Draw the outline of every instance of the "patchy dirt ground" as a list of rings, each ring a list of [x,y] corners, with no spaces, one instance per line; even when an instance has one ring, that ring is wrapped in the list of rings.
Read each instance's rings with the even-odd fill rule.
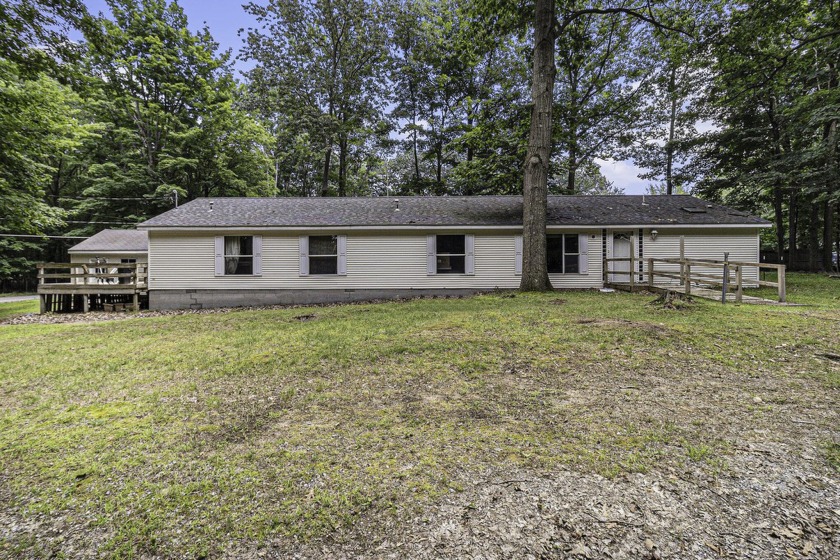
[[[354,558],[377,559],[721,558],[840,559],[840,383],[840,317],[831,309],[746,309],[703,306],[675,311],[655,310],[639,295],[606,300],[595,294],[572,294],[562,299],[534,296],[239,314],[221,310],[142,315],[190,315],[176,320],[93,325],[83,329],[7,329],[5,343],[20,344],[15,354],[0,348],[0,358],[22,360],[0,378],[0,455],[0,558]],[[74,316],[87,322],[136,317],[133,313]],[[134,340],[140,341],[129,354],[120,351]],[[73,355],[65,366],[54,355]]]
[[[610,479],[569,469],[537,471],[511,467],[479,473],[457,472],[465,491],[452,494],[420,510],[401,512],[409,520],[365,518],[349,531],[337,533],[327,540],[296,547],[278,539],[259,548],[231,547],[226,557],[371,559],[436,558],[517,559],[577,558],[605,559],[672,558],[699,559],[733,558],[840,559],[840,475],[826,466],[824,441],[840,442],[838,405],[834,396],[823,393],[820,384],[794,383],[758,372],[737,376],[689,370],[688,375],[656,376],[644,371],[617,376],[605,369],[588,373],[586,382],[566,395],[590,410],[608,410],[613,420],[664,416],[677,425],[705,422],[703,426],[725,445],[716,449],[687,449],[689,461],[673,460],[684,453],[663,451],[661,463],[647,472],[627,473]]]
[[[308,547],[289,547],[279,543],[255,550],[230,550],[227,557],[310,558],[628,558],[840,558],[840,497],[836,478],[816,474],[783,456],[757,450],[732,457],[729,473],[711,480],[701,472],[658,472],[625,475],[614,480],[562,470],[543,477],[519,470],[488,474],[487,479],[475,479],[467,492],[449,497],[407,523],[379,527],[372,523],[364,530],[338,535],[332,541]]]

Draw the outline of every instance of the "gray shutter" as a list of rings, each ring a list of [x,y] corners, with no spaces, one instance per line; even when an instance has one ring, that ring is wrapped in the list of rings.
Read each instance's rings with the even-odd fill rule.
[[[589,274],[588,266],[589,257],[588,234],[579,234],[579,274]]]
[[[262,236],[256,235],[253,238],[253,274],[256,276],[262,276]]]
[[[523,238],[521,235],[517,235],[514,237],[515,249],[515,274],[520,275],[522,274],[522,266],[523,244]]]
[[[427,274],[432,275],[436,274],[437,265],[436,258],[436,235],[427,235]]]
[[[299,249],[300,269],[299,273],[301,276],[305,276],[309,275],[309,236],[299,236]]]
[[[224,262],[224,236],[215,236],[215,276],[223,276],[225,271]]]
[[[347,235],[338,235],[337,238],[337,247],[338,251],[337,262],[337,275],[347,275],[346,266],[346,245]]]
[[[465,259],[465,274],[471,275],[475,275],[474,256],[475,235],[465,235],[465,250],[466,254]]]

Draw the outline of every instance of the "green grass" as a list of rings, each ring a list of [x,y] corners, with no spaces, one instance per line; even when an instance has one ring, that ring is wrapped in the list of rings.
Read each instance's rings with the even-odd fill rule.
[[[547,472],[560,467],[612,477],[662,468],[703,469],[713,475],[721,471],[735,440],[765,429],[792,447],[800,443],[785,414],[814,418],[822,441],[834,428],[808,407],[818,399],[825,411],[836,407],[838,366],[815,355],[840,348],[837,299],[830,280],[791,274],[792,289],[814,306],[794,308],[719,304],[701,301],[675,312],[650,305],[651,296],[584,292],[426,300],[384,304],[170,316],[84,324],[0,326],[0,508],[12,508],[21,519],[64,519],[87,534],[101,555],[117,557],[152,555],[195,557],[222,552],[229,542],[321,538],[358,520],[406,515],[445,494],[461,491],[477,473],[513,467]],[[0,555],[46,556],[58,552],[30,533],[0,543]],[[824,446],[827,466],[837,451]],[[313,313],[314,320],[295,319]]]
[[[840,472],[840,443],[833,442],[825,444],[824,448],[826,456],[828,462],[836,471]]]
[[[30,313],[37,313],[39,310],[39,304],[38,300],[28,300],[26,301],[4,303],[0,303],[0,320]]]
[[[831,278],[826,275],[790,272],[786,276],[786,289],[787,301],[793,303],[832,307],[836,308],[840,307],[840,278]],[[763,287],[759,289],[748,289],[744,291],[745,294],[774,300],[778,300],[778,292],[776,288],[768,287]],[[776,272],[766,272],[761,275],[761,280],[776,281]]]

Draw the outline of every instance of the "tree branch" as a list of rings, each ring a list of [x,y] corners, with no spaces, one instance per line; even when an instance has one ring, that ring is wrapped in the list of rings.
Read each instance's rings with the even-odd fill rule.
[[[617,8],[587,8],[570,12],[565,15],[562,22],[555,20],[555,26],[557,30],[557,34],[564,32],[567,27],[576,20],[586,15],[626,15],[647,23],[652,25],[656,28],[682,34],[692,38],[694,38],[692,34],[682,29],[670,26],[658,20],[651,15],[645,15],[636,9],[615,7]]]

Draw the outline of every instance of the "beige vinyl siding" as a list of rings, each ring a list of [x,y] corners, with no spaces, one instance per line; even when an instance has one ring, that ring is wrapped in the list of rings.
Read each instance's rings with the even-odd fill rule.
[[[347,276],[325,275],[300,276],[299,235],[253,231],[253,235],[262,235],[262,276],[215,276],[215,236],[210,234],[170,234],[152,231],[150,235],[150,253],[153,263],[149,289],[340,289],[473,288],[486,289],[519,287],[520,276],[515,274],[514,233],[487,235],[475,232],[475,275],[447,274],[427,275],[427,232],[410,233],[348,233],[346,245]]]
[[[680,258],[680,237],[684,238],[686,258],[723,260],[725,252],[729,252],[730,261],[759,262],[759,231],[755,229],[658,229],[657,239],[653,242],[650,237],[650,229],[644,229],[643,258]],[[758,271],[756,267],[747,267],[742,274],[747,285],[756,285],[758,278]],[[679,271],[679,265],[660,264],[655,265],[656,270]],[[698,272],[721,275],[721,268],[701,268]],[[679,281],[662,278],[657,278],[657,283],[675,283]]]

